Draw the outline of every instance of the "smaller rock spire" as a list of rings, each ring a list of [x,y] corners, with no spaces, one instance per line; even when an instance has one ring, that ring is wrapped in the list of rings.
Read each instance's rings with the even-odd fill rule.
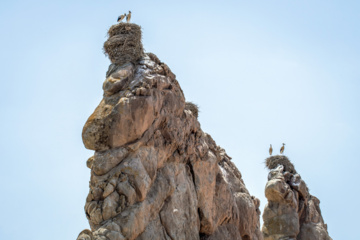
[[[309,193],[307,186],[295,169],[294,166],[286,156],[280,155],[266,158],[266,165],[270,171],[268,175],[268,181],[265,188],[265,195],[268,201],[263,214],[263,226],[262,230],[265,240],[293,239],[302,240],[318,239],[325,240],[332,240],[327,231],[327,226],[322,218],[319,205],[321,201]]]

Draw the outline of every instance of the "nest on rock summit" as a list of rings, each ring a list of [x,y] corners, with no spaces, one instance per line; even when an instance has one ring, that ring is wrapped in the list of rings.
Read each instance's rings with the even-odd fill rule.
[[[266,165],[269,170],[274,169],[279,165],[283,165],[284,167],[284,171],[287,171],[294,174],[296,173],[295,167],[294,166],[286,156],[281,155],[277,155],[275,156],[271,156],[266,159],[265,162]]]
[[[190,102],[186,102],[185,104],[185,108],[186,110],[190,110],[197,119],[198,117],[199,109],[198,105],[194,104],[196,103]]]
[[[108,40],[104,44],[103,48],[105,55],[107,55],[112,62],[118,65],[122,65],[128,62],[132,62],[134,63],[144,55],[144,52],[141,38],[142,38],[141,26],[130,23],[120,23],[110,27],[108,31]]]

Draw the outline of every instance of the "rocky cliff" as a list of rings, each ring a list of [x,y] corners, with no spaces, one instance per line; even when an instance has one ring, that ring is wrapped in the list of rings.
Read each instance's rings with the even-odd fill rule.
[[[110,27],[109,38],[103,47],[112,62],[106,75],[106,79],[103,85],[104,95],[102,100],[83,128],[83,141],[86,148],[95,150],[95,154],[86,163],[91,170],[90,189],[84,208],[92,230],[82,230],[77,240],[115,240],[130,239],[177,240],[204,239],[213,240],[218,239],[259,240],[263,239],[259,223],[259,200],[251,195],[246,188],[240,173],[224,150],[217,145],[210,135],[202,131],[197,118],[197,109],[195,105],[185,102],[185,97],[175,76],[167,65],[163,63],[153,54],[144,54],[141,43],[141,31],[137,25],[121,23]]]
[[[262,230],[265,240],[279,240],[283,239],[296,240],[332,240],[327,231],[327,226],[324,222],[319,205],[320,201],[316,197],[311,195],[306,184],[301,177],[296,171],[293,165],[286,156],[273,156],[266,159],[266,164],[270,171],[268,177],[268,181],[265,188],[265,194],[268,202],[264,209],[263,218],[264,223]]]

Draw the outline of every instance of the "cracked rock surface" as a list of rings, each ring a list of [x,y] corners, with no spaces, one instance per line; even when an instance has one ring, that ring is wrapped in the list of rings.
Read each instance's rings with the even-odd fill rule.
[[[86,163],[91,170],[90,189],[86,201],[85,210],[91,229],[82,231],[77,240],[113,240],[135,239],[174,240],[225,239],[263,240],[259,223],[259,200],[251,195],[246,188],[241,175],[224,150],[217,145],[210,135],[202,131],[199,122],[193,113],[185,108],[185,97],[174,75],[166,64],[151,59],[147,54],[135,63],[128,63],[121,66],[111,64],[103,85],[104,97],[84,126],[82,135],[85,147],[96,152]],[[318,205],[313,201],[314,209]],[[311,215],[311,219],[317,217]]]
[[[320,203],[319,199],[309,193],[307,186],[300,176],[295,170],[292,164],[286,156],[274,156],[266,159],[267,165],[271,167],[268,177],[268,181],[265,188],[265,195],[268,200],[268,202],[264,209],[263,218],[264,223],[262,229],[265,240],[332,240],[327,231],[327,226],[324,222],[319,205]]]

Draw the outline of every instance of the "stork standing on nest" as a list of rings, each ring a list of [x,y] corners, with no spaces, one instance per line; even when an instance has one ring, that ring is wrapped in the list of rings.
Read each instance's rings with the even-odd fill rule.
[[[271,143],[270,145],[269,151],[270,157],[272,155],[273,149]]]
[[[119,16],[117,20],[117,22],[121,22],[126,16],[126,13],[124,13],[124,14]]]
[[[131,12],[129,9],[129,13],[126,15],[126,19],[127,23],[129,23],[131,18]]]
[[[280,149],[280,153],[283,154],[285,147],[285,143],[283,143],[283,145]]]

